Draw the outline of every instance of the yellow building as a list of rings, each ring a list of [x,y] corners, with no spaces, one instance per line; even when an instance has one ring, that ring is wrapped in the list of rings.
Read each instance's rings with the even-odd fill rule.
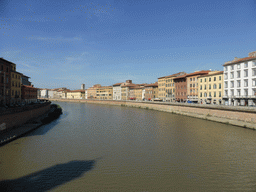
[[[186,74],[185,72],[181,72],[171,75],[158,78],[158,97],[164,101],[171,101],[171,102],[175,101],[175,84],[173,79],[178,76]]]
[[[210,72],[209,74],[198,77],[198,103],[205,104],[223,104],[222,98],[223,94],[223,71],[213,71],[215,72]]]
[[[98,87],[96,91],[96,98],[100,100],[112,100],[113,98],[113,87],[111,86],[101,86],[103,87]]]
[[[66,92],[67,94],[66,98],[69,99],[84,99],[85,97],[85,90],[70,90]]]
[[[11,73],[11,103],[20,103],[21,101],[21,78],[23,74],[20,73],[12,70]],[[11,68],[14,69],[16,68]]]
[[[97,97],[97,89],[102,86],[99,84],[98,84],[94,85],[94,86],[87,89],[87,99],[96,99]]]

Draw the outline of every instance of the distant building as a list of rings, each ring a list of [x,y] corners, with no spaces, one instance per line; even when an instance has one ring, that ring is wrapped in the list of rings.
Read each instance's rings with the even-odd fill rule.
[[[94,85],[94,86],[87,89],[87,99],[96,99],[97,97],[97,88],[101,87],[101,85],[99,84],[98,84]]]
[[[172,102],[175,101],[175,85],[174,78],[182,75],[187,74],[184,72],[180,72],[178,73],[158,78],[158,97],[164,101],[168,101]]]
[[[96,99],[103,100],[112,100],[113,98],[113,87],[111,86],[100,86],[102,87],[98,87],[96,91]]]
[[[212,72],[209,70],[204,70],[200,71],[196,71],[192,73],[190,73],[186,75],[187,89],[187,101],[192,101],[190,102],[197,103],[198,101],[198,77],[200,77],[202,75],[206,75],[210,72]]]
[[[113,100],[121,100],[121,86],[125,84],[123,83],[117,83],[113,85]]]
[[[151,100],[157,98],[158,98],[158,82],[151,84],[149,84],[145,85],[145,100]]]
[[[34,102],[34,104],[37,100],[37,88],[33,87],[33,84],[32,86],[22,85],[21,88],[22,96],[21,98],[23,102],[28,103]]]
[[[228,105],[251,105],[255,106],[256,104],[256,51],[254,52],[249,53],[248,57],[242,58],[236,58],[232,61],[227,62],[223,65],[224,67],[224,94],[223,98]]]
[[[81,86],[81,90],[85,90],[85,84],[82,84]]]
[[[68,99],[85,99],[85,90],[70,90],[66,91],[66,93],[67,94],[66,97]]]

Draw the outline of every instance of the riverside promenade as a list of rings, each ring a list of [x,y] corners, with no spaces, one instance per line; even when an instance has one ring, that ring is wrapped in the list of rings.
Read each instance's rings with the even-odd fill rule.
[[[27,133],[32,131],[49,122],[55,118],[52,114],[56,112],[56,107],[51,107],[50,109],[50,102],[42,104],[41,103],[41,108],[42,108],[41,112],[34,115],[27,121],[25,123],[21,122],[20,123],[19,125],[15,124],[16,126],[7,129],[0,132],[0,145],[3,145],[22,136]],[[13,111],[17,113],[12,113],[8,111],[6,112],[5,116],[1,115],[4,116],[1,121],[7,120],[7,123],[9,118],[10,120],[10,116],[4,117],[9,114],[8,113],[13,116],[21,118],[22,118],[27,112],[32,113],[36,112],[32,110],[38,109],[36,110],[40,109],[40,106],[35,106],[35,109],[31,108],[23,111],[24,110],[18,109],[17,109]],[[49,117],[49,114],[51,114],[51,117]],[[14,119],[11,120],[15,121]],[[47,107],[46,109],[44,108]]]
[[[140,101],[105,100],[68,99],[49,99],[50,101],[69,102],[91,103],[96,104],[118,105],[119,106],[133,107],[142,108],[149,110],[155,110],[167,112],[175,114],[183,115],[196,118],[217,122],[241,127],[256,130],[256,107],[234,106],[217,105],[199,104],[179,103],[157,102],[150,102],[146,101],[138,102]]]

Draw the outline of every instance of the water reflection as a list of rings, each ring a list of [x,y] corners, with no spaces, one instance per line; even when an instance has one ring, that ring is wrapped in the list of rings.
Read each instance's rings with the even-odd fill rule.
[[[31,174],[17,179],[1,181],[0,183],[0,187],[1,191],[20,191],[37,192],[35,191],[41,192],[49,190],[57,187],[80,177],[86,172],[92,170],[95,165],[96,161],[97,160],[91,160],[87,161],[71,161],[67,163],[63,164],[58,164],[49,168]]]

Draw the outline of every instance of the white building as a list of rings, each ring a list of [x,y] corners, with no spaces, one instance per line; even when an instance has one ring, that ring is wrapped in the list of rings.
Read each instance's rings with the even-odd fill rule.
[[[121,100],[121,87],[122,83],[117,83],[113,85],[113,100]]]
[[[256,50],[255,52],[249,53],[249,56],[244,58],[236,58],[232,61],[227,62],[223,65],[224,67],[224,93],[223,100],[225,100],[225,103],[229,105],[235,105],[233,106],[240,105],[256,105]]]
[[[48,98],[48,89],[40,89],[40,97],[43,98]]]

